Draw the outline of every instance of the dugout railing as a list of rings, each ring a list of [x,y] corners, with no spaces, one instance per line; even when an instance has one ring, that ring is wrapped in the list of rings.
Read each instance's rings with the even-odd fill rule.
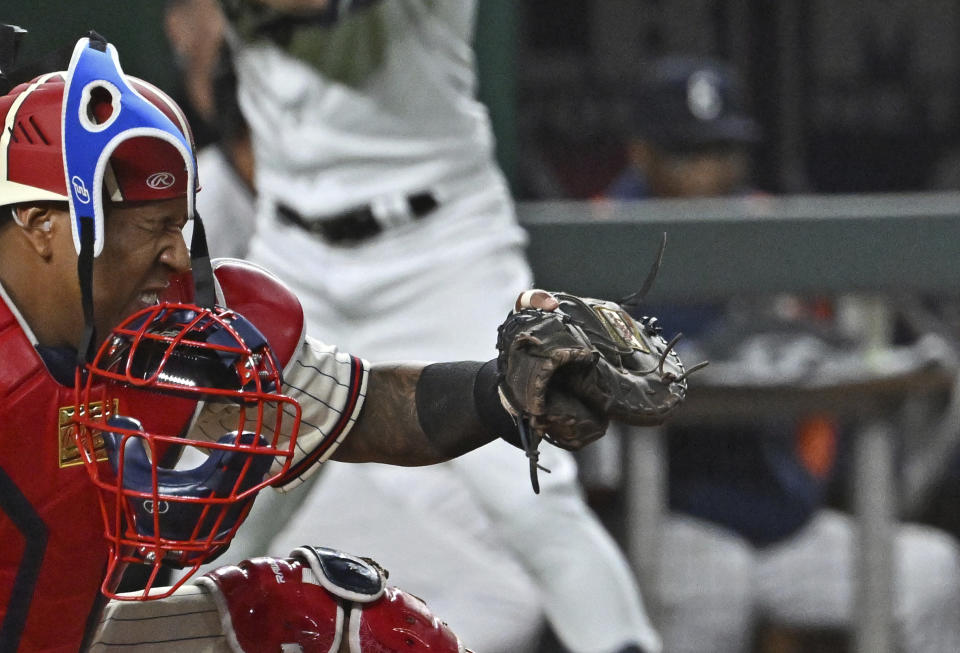
[[[863,362],[832,387],[829,382],[801,387],[772,384],[756,387],[692,387],[688,404],[677,419],[734,419],[756,411],[797,412],[828,409],[855,415],[862,426],[855,436],[850,505],[859,523],[856,616],[852,649],[859,653],[892,653],[892,533],[903,504],[904,487],[898,483],[895,455],[898,433],[892,411],[908,396],[949,390],[955,374],[948,355],[940,366],[877,372],[870,365],[871,355],[890,343],[889,297],[955,297],[960,295],[960,192],[877,195],[758,197],[713,200],[589,201],[520,202],[517,214],[530,236],[529,254],[537,286],[612,299],[634,292],[644,280],[663,233],[668,235],[667,249],[657,281],[649,295],[651,302],[679,304],[786,293],[856,297],[862,306]],[[664,511],[666,478],[662,436],[658,429],[639,429],[625,440],[624,470],[626,550],[642,583],[652,579],[659,520]],[[945,452],[956,442],[960,425],[939,424],[936,445]],[[914,483],[925,482],[923,466],[913,465]]]

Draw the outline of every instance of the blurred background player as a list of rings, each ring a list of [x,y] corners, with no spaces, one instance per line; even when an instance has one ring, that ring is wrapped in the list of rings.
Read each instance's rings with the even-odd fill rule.
[[[665,520],[655,596],[664,650],[678,653],[751,651],[757,625],[772,624],[809,632],[848,629],[852,623],[856,526],[849,516],[824,507],[824,494],[832,472],[838,424],[828,416],[812,415],[805,419],[751,420],[733,427],[707,424],[666,428],[670,514]],[[741,79],[727,63],[707,58],[666,57],[652,63],[636,98],[634,129],[628,137],[628,166],[614,181],[607,194],[614,199],[719,197],[751,194],[751,153],[762,133],[749,111]],[[775,338],[781,348],[770,355],[781,361],[789,360],[790,346],[811,337],[826,350],[836,345],[824,308],[794,299],[780,303],[646,307],[692,338],[686,341],[687,355],[712,360],[713,367],[739,365],[748,370]],[[895,542],[895,627],[899,651],[957,651],[960,641],[960,560],[953,539],[931,527],[900,525]]]
[[[625,148],[628,164],[607,190],[606,196],[617,199],[716,197],[742,194],[749,191],[752,148],[760,142],[761,128],[749,113],[741,80],[728,64],[719,61],[676,56],[653,61],[633,100],[631,128]]]
[[[198,213],[216,216],[206,228],[213,256],[243,258],[247,252],[255,226],[256,193],[253,152],[250,131],[239,107],[236,75],[223,34],[224,22],[216,0],[168,0],[165,15],[165,31],[182,75],[186,108],[194,115],[198,137],[203,143],[197,153],[198,167],[204,171],[203,193],[197,195]]]
[[[446,5],[412,0],[385,0],[341,9],[340,3],[305,3],[296,11],[267,3],[226,4],[241,107],[252,134],[258,202],[248,252],[241,208],[227,214],[227,203],[200,207],[213,235],[225,230],[232,246],[213,253],[244,254],[282,276],[301,296],[312,329],[376,356],[437,360],[451,353],[489,355],[495,346],[486,327],[496,326],[531,279],[509,191],[494,162],[492,135],[484,107],[476,101],[471,39],[475,8],[473,2]],[[545,615],[565,647],[574,652],[657,651],[660,644],[646,617],[631,570],[615,544],[581,498],[573,456],[560,450],[543,451],[540,496],[530,490],[523,453],[507,445],[486,447],[462,462],[399,474],[380,466],[328,466],[316,482],[280,500],[259,501],[245,531],[254,535],[235,544],[228,555],[235,559],[276,550],[307,537],[375,556],[414,592],[430,596],[432,605],[473,647],[489,653],[535,650]],[[213,68],[189,64],[193,57],[211,56],[209,37],[220,19],[211,0],[171,2],[167,26],[191,76]],[[221,184],[203,167],[205,191]],[[439,306],[444,320],[428,318]],[[219,120],[221,108],[206,110]]]

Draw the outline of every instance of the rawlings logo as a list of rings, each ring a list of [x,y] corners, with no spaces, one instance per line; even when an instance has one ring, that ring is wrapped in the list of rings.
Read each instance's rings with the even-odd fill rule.
[[[164,190],[173,186],[176,181],[176,178],[174,174],[169,172],[156,172],[147,177],[146,181],[146,185],[151,188],[157,190]]]
[[[88,204],[90,200],[90,194],[85,185],[83,179],[76,175],[72,177],[71,182],[77,199],[84,204]]]
[[[157,508],[156,512],[159,514],[165,514],[169,512],[170,506],[168,502],[162,500],[157,502],[156,506]],[[147,499],[142,502],[143,509],[150,514],[154,514],[154,503],[152,499]]]
[[[275,575],[275,579],[278,584],[282,584],[285,583],[285,579],[279,566],[275,560],[271,559],[269,561],[269,565],[271,569]]]

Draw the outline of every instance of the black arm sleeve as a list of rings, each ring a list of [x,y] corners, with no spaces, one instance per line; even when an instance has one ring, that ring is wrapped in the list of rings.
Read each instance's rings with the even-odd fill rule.
[[[497,389],[498,379],[495,359],[486,363],[472,362],[438,363],[426,366],[421,373],[416,390],[416,403],[420,425],[424,433],[448,456],[455,457],[500,436],[519,447],[516,423],[501,405]]]

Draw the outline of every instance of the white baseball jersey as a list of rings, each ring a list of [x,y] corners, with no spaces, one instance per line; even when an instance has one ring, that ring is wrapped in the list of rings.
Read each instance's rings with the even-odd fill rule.
[[[255,225],[254,195],[231,165],[223,151],[214,144],[201,149],[197,154],[198,170],[202,171],[201,190],[196,197],[196,210],[204,222],[211,257],[241,258],[246,255]],[[206,216],[214,216],[213,220],[207,220]]]
[[[300,298],[312,333],[372,360],[485,360],[495,356],[496,329],[520,292],[532,286],[532,276],[522,250],[527,237],[516,221],[512,197],[493,157],[493,136],[486,110],[475,98],[476,83],[471,45],[476,1],[429,0],[331,2],[334,7],[353,7],[323,27],[289,23],[271,37],[251,37],[238,22],[231,37],[238,69],[240,106],[252,130],[258,195],[256,225],[248,256],[282,278]],[[629,567],[579,495],[573,456],[558,449],[543,453],[554,471],[538,496],[531,491],[523,453],[499,441],[445,465],[416,469],[330,464],[318,482],[283,496],[262,494],[224,560],[274,553],[287,542],[327,544],[376,558],[390,569],[397,584],[423,597],[469,647],[488,652],[533,650],[546,613],[567,647],[581,653],[638,643],[652,653],[661,648],[642,607]],[[310,221],[369,206],[384,231],[360,243],[332,243],[278,217],[280,203]],[[426,191],[433,195],[437,207],[416,221],[402,214],[406,198]],[[212,209],[202,215],[208,223],[218,219]],[[351,510],[330,510],[349,503]]]
[[[385,196],[426,190],[494,167],[492,136],[486,109],[474,96],[476,83],[471,45],[475,1],[404,0],[380,2],[340,17],[341,26],[326,36],[335,41],[334,31],[344,35],[336,51],[317,45],[320,53],[310,61],[290,56],[273,42],[259,41],[236,48],[240,104],[252,130],[260,193],[276,196],[305,216],[323,216],[371,203]]]
[[[752,650],[758,618],[766,623],[813,631],[850,630],[856,618],[857,550],[857,525],[850,516],[823,508],[798,533],[776,544],[758,549],[731,531],[705,521],[673,512],[664,520],[656,590],[664,649],[673,653],[745,653]],[[960,571],[956,543],[946,534],[925,526],[905,523],[896,526],[891,557],[895,577],[892,633],[897,650],[921,653],[943,653],[960,650],[960,622],[956,618],[960,605]]]
[[[296,486],[316,471],[317,464],[327,460],[336,450],[353,428],[366,397],[368,363],[307,336],[283,373],[283,393],[298,402],[301,408],[301,419],[290,475],[279,489],[286,491]],[[190,437],[215,442],[236,423],[237,405],[225,403],[207,402],[200,412],[190,432]],[[264,424],[272,423],[275,407],[266,407]],[[278,472],[284,461],[279,456],[271,472]],[[283,427],[289,427],[291,420],[283,420]]]

